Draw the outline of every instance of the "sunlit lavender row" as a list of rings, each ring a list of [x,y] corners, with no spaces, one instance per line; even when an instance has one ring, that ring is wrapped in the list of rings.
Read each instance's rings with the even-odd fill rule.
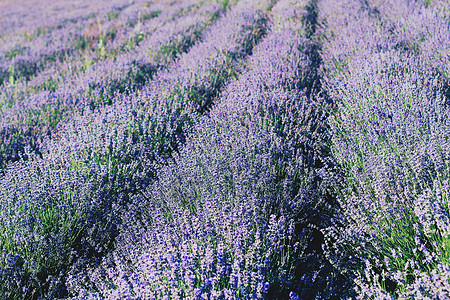
[[[347,177],[337,192],[343,216],[343,227],[329,227],[330,258],[355,280],[359,298],[442,299],[449,297],[449,212],[448,199],[449,169],[449,157],[448,60],[445,48],[449,38],[448,8],[411,1],[406,3],[369,1],[362,3],[349,1],[333,6],[323,2],[324,20],[329,27],[322,30],[329,41],[324,43],[325,89],[335,101],[333,116],[329,120],[332,137],[332,154]],[[334,23],[339,30],[332,30]]]
[[[0,153],[0,162],[6,162],[15,160],[23,153],[25,145],[31,145],[32,152],[40,152],[40,141],[45,137],[54,135],[60,122],[67,121],[75,114],[84,114],[99,106],[111,104],[114,98],[126,93],[135,92],[146,84],[155,75],[157,71],[167,67],[182,53],[187,51],[202,35],[205,29],[215,20],[222,10],[221,6],[208,3],[199,6],[185,1],[176,7],[174,5],[157,19],[152,30],[151,38],[142,41],[142,45],[131,51],[127,51],[115,58],[97,62],[84,71],[76,73],[72,76],[68,75],[64,77],[63,85],[54,91],[47,90],[30,96],[26,89],[24,94],[14,95],[9,99],[10,103],[9,107],[5,108],[3,115],[2,133],[0,137],[3,141],[3,146]]]
[[[108,1],[8,1],[0,2],[0,299],[441,299],[450,298],[450,98],[450,3],[445,0],[341,0],[189,0],[167,1],[122,0]]]
[[[95,31],[101,31],[105,40],[113,38],[114,33],[111,29],[111,20],[118,17],[118,13],[132,5],[130,1],[121,0],[119,1],[103,1],[94,5],[86,3],[77,4],[66,2],[52,7],[45,1],[34,1],[37,3],[15,4],[22,10],[9,13],[7,4],[3,5],[6,9],[2,9],[2,19],[11,20],[13,24],[8,24],[8,28],[20,28],[17,32],[8,34],[6,30],[2,32],[1,38],[3,46],[0,53],[2,66],[0,81],[14,81],[21,77],[28,78],[51,62],[62,60],[67,55],[73,55],[75,50],[79,50],[88,47],[90,43],[95,43]],[[77,6],[81,11],[78,16],[69,14],[64,16],[64,11],[69,11]],[[40,19],[36,20],[32,16],[40,9],[44,9],[48,10],[41,11]],[[20,20],[34,20],[34,22],[20,24]],[[60,15],[60,21],[56,18],[54,14]],[[50,13],[47,17],[44,12]],[[43,19],[47,22],[42,23]],[[51,19],[53,22],[46,21]]]
[[[11,84],[16,85],[20,84],[25,88],[29,85],[33,86],[41,83],[41,88],[52,88],[56,80],[55,75],[64,76],[71,73],[88,68],[98,60],[115,57],[120,50],[133,48],[154,30],[155,26],[160,26],[174,15],[174,12],[179,12],[188,7],[189,4],[194,5],[185,1],[180,3],[164,3],[151,5],[147,2],[134,4],[106,10],[97,16],[95,14],[86,20],[72,23],[45,34],[41,33],[35,37],[29,37],[28,44],[21,43],[17,45],[12,43],[5,43],[4,52],[4,79]],[[53,74],[51,78],[42,78],[42,72],[47,75]]]

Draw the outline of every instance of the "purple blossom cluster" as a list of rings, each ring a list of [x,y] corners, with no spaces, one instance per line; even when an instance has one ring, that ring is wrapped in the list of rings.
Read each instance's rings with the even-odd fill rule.
[[[33,10],[19,0],[0,2],[0,299],[445,299],[450,297],[450,134],[449,1],[340,0],[205,0],[153,1],[141,0],[32,2]]]
[[[180,53],[188,50],[201,36],[206,27],[213,21],[221,10],[221,6],[205,4],[201,8],[193,7],[192,3],[183,2],[178,6],[173,6],[153,22],[152,37],[143,41],[141,45],[131,52],[126,52],[115,58],[97,62],[89,69],[82,73],[78,73],[72,77],[67,76],[62,86],[55,91],[45,91],[32,95],[26,90],[22,92],[13,91],[14,100],[9,99],[4,101],[15,101],[8,105],[3,114],[2,131],[0,137],[3,142],[0,161],[2,165],[15,160],[22,154],[26,146],[31,146],[33,152],[41,153],[40,144],[45,137],[55,135],[59,123],[70,119],[73,114],[83,114],[104,103],[111,103],[113,98],[119,98],[121,94],[127,93],[142,88],[155,73],[171,63]],[[5,97],[12,98],[7,92]],[[17,92],[21,97],[15,97]],[[181,16],[178,15],[185,10]]]
[[[6,82],[13,83],[20,78],[27,79],[44,68],[50,63],[63,60],[68,55],[75,55],[77,50],[86,46],[83,42],[87,42],[85,28],[98,28],[100,23],[106,23],[103,27],[108,27],[108,20],[111,16],[127,7],[131,4],[129,1],[122,0],[118,1],[110,1],[94,9],[88,5],[89,13],[84,12],[82,16],[71,18],[68,16],[67,21],[51,25],[31,23],[23,28],[15,34],[3,35],[2,39],[4,43],[0,51],[1,63],[2,68],[0,82],[4,84]],[[71,3],[66,3],[67,7],[61,6],[54,8],[55,12],[66,9],[70,11]],[[21,11],[21,19],[33,19],[27,17],[26,14],[32,14],[33,10],[29,11]],[[45,1],[36,1],[38,6],[45,6]],[[24,7],[36,7],[29,4]],[[50,12],[51,8],[45,11]],[[12,20],[18,17],[11,17]]]
[[[150,5],[146,2],[138,3],[122,8],[118,12],[112,11],[105,12],[102,18],[98,18],[91,24],[86,24],[82,29],[75,33],[73,38],[79,51],[79,55],[66,56],[62,62],[46,66],[45,70],[38,73],[28,81],[14,83],[15,91],[19,88],[28,92],[43,89],[53,90],[62,84],[73,81],[88,70],[95,68],[98,61],[108,60],[106,65],[114,64],[114,59],[137,47],[141,42],[145,40],[157,29],[163,26],[168,22],[174,22],[179,17],[196,10],[200,5],[191,1],[183,1],[175,3],[157,3]],[[135,49],[137,53],[145,49],[145,45],[139,49]],[[192,14],[191,17],[201,17]]]
[[[254,46],[266,32],[266,15],[251,3],[241,3],[216,24],[189,55],[183,56],[170,68],[138,93],[116,98],[113,104],[98,111],[77,116],[61,128],[57,135],[45,142],[45,149],[39,158],[29,151],[24,154],[29,158],[9,165],[1,179],[2,191],[1,198],[4,224],[16,224],[6,232],[2,241],[3,269],[14,268],[18,270],[13,276],[3,272],[2,289],[17,296],[18,286],[25,286],[24,297],[34,295],[60,297],[68,294],[66,283],[68,268],[71,264],[93,263],[110,250],[118,232],[119,218],[127,202],[152,180],[155,171],[154,160],[161,154],[168,155],[185,129],[184,121],[193,122],[198,111],[194,99],[203,99],[207,103],[211,103],[222,88]],[[189,92],[191,96],[179,99],[187,102],[173,103],[174,98]],[[11,266],[8,259],[12,253],[20,258]],[[219,40],[224,41],[220,50],[211,46]],[[27,266],[32,261],[36,261],[37,268],[32,269]],[[74,185],[68,183],[61,178],[70,178]],[[184,82],[183,86],[175,89],[177,82]],[[13,238],[17,232],[21,233],[18,239]],[[261,9],[268,6],[264,3],[260,3]],[[204,87],[210,94],[201,92]],[[189,74],[182,71],[189,67]],[[206,84],[201,78],[210,79]],[[182,103],[185,108],[177,111]]]
[[[205,18],[206,11],[195,16],[196,9],[202,5],[197,5],[191,1],[184,1],[173,5],[165,4],[145,5],[138,3],[121,9],[119,14],[108,10],[103,19],[99,19],[90,26],[86,25],[81,32],[76,33],[77,37],[83,39],[85,44],[92,44],[93,50],[85,49],[77,55],[65,56],[64,61],[47,67],[30,80],[15,81],[12,85],[8,83],[0,96],[2,104],[1,110],[4,114],[15,116],[29,106],[28,98],[36,93],[38,98],[43,90],[59,98],[76,98],[91,97],[91,94],[106,93],[98,88],[102,84],[108,85],[113,80],[110,90],[119,85],[122,91],[128,82],[134,81],[128,77],[139,71],[137,66],[133,65],[135,53],[140,53],[147,49],[146,45],[129,53],[138,43],[146,40],[149,33],[156,35],[161,34],[166,23],[176,23],[179,16],[189,17],[200,24],[200,18]],[[122,68],[116,68],[114,77],[109,76],[99,83],[100,74],[112,73],[111,68],[116,65]],[[174,32],[166,32],[165,39],[173,38]],[[155,46],[162,43],[156,39]],[[63,32],[63,36],[71,35]],[[181,26],[181,31],[187,27]]]
[[[272,24],[274,30],[255,49],[242,74],[228,85],[219,102],[212,107],[208,115],[198,121],[180,151],[169,164],[158,171],[158,180],[132,199],[127,214],[123,215],[116,249],[97,268],[78,270],[69,276],[72,292],[80,291],[77,297],[102,299],[117,298],[143,299],[176,298],[203,299],[208,297],[229,299],[248,298],[266,299],[279,298],[307,298],[316,293],[326,297],[332,295],[332,289],[314,262],[319,256],[311,241],[311,236],[324,217],[319,214],[323,199],[314,186],[314,163],[305,157],[305,151],[318,151],[323,140],[317,129],[321,124],[321,117],[318,107],[320,99],[311,99],[306,96],[303,83],[309,70],[309,57],[300,50],[308,44],[308,39],[296,33],[295,29],[303,31],[297,22],[288,22],[305,13],[304,3],[298,3],[296,8],[286,5],[291,1],[282,1],[274,6],[272,14],[284,24]]]
[[[448,243],[449,210],[447,198],[449,149],[449,112],[445,85],[447,81],[445,55],[439,54],[442,48],[431,47],[438,40],[446,45],[448,22],[440,11],[418,2],[368,1],[362,3],[351,1],[337,4],[338,8],[329,8],[327,0],[322,4],[324,44],[325,87],[329,95],[335,99],[335,105],[329,121],[332,137],[332,155],[347,177],[338,189],[343,225],[328,228],[329,257],[354,279],[359,297],[411,299],[417,297],[445,298],[449,296],[448,253],[446,247]],[[342,26],[338,34],[330,24]]]
[[[25,4],[23,0],[17,1],[5,1],[1,3],[1,30],[2,36],[17,34],[41,27],[55,28],[70,22],[84,19],[91,14],[97,14],[105,8],[117,7],[123,5],[130,4],[130,2],[125,1],[93,2],[84,0],[76,1],[62,1],[49,3],[41,0],[36,0]]]

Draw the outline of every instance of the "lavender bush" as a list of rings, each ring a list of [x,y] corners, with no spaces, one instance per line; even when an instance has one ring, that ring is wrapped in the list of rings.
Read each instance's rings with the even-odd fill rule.
[[[120,1],[115,1],[103,7],[106,11],[99,10],[98,12],[93,12],[81,19],[75,18],[63,25],[59,24],[48,29],[45,25],[41,27],[35,32],[33,27],[30,28],[26,27],[19,36],[15,35],[9,38],[5,36],[3,38],[5,42],[1,50],[0,55],[5,61],[2,65],[8,69],[9,76],[5,78],[0,78],[0,82],[7,80],[13,84],[19,77],[28,78],[34,74],[39,70],[45,67],[47,63],[64,59],[65,55],[72,55],[74,50],[84,45],[85,37],[79,33],[84,28],[91,28],[100,25],[100,19],[106,18],[108,12],[111,13],[117,12],[129,6],[132,3],[122,0]],[[64,6],[58,8],[59,10],[64,9]],[[70,2],[65,4],[70,6]],[[41,5],[46,3],[42,1]]]
[[[330,228],[331,257],[339,264],[348,264],[344,267],[354,277],[360,297],[390,297],[407,298],[419,296],[437,298],[448,297],[448,281],[446,245],[447,241],[448,214],[446,190],[448,179],[447,163],[448,159],[448,111],[440,73],[429,68],[428,61],[417,57],[416,49],[400,35],[392,35],[392,24],[379,14],[390,10],[386,3],[375,6],[358,7],[358,3],[354,4],[355,15],[342,17],[330,11],[325,20],[337,21],[346,18],[345,31],[359,32],[350,39],[339,35],[333,37],[341,44],[338,53],[331,42],[326,58],[331,75],[327,79],[327,88],[336,100],[336,109],[329,123],[333,132],[333,156],[342,167],[347,177],[340,193],[341,208],[346,220],[347,228]],[[371,26],[378,35],[377,39],[367,39]],[[338,257],[346,252],[354,259]],[[325,36],[332,34],[325,29]]]
[[[83,1],[6,0],[0,7],[0,299],[439,299],[450,298],[450,212],[449,203],[450,167],[449,78],[448,61],[449,1],[334,0],[215,0],[149,1],[143,0]]]
[[[91,24],[83,24],[82,29],[75,32],[73,37],[78,46],[78,54],[64,57],[63,62],[47,65],[43,72],[39,72],[28,81],[14,81],[13,87],[17,97],[23,93],[28,93],[44,89],[53,90],[66,81],[74,81],[70,77],[78,78],[99,61],[110,60],[105,65],[110,65],[118,55],[122,55],[126,52],[133,49],[146,39],[154,31],[168,22],[175,21],[179,17],[203,5],[186,1],[174,4],[162,3],[151,5],[147,3],[139,3],[123,8],[118,12],[113,11],[105,12],[103,18],[97,20]],[[69,35],[66,28],[62,28],[63,35]]]
[[[188,50],[201,36],[203,31],[217,16],[220,11],[221,6],[205,4],[199,11],[195,8],[191,8],[184,16],[175,19],[154,30],[150,43],[145,41],[134,53],[125,53],[113,60],[107,60],[96,64],[90,69],[74,78],[65,78],[68,82],[62,87],[56,91],[52,92],[47,91],[21,99],[17,99],[9,104],[3,115],[2,133],[3,146],[3,156],[0,160],[3,164],[17,159],[26,146],[31,146],[32,151],[40,153],[40,143],[45,136],[54,135],[59,122],[66,120],[74,113],[82,113],[104,103],[111,104],[113,97],[117,97],[121,94],[141,88],[147,81],[153,77],[158,69],[162,69],[177,57],[181,53]],[[180,7],[171,9],[179,13]],[[161,20],[154,25],[161,26]],[[182,3],[181,7],[186,6],[186,3]]]
[[[304,2],[293,8],[288,1],[282,1],[273,7],[273,18],[279,21],[272,25],[273,32],[256,48],[245,72],[234,82],[228,86],[219,103],[198,123],[174,161],[159,172],[158,181],[132,200],[128,211],[133,212],[124,216],[116,250],[104,260],[100,267],[88,270],[78,268],[70,277],[70,285],[75,297],[152,299],[165,297],[200,299],[206,297],[232,299],[253,297],[258,299],[327,297],[336,296],[340,288],[331,285],[330,266],[317,264],[321,257],[315,241],[317,227],[327,222],[325,198],[317,186],[317,162],[324,154],[321,145],[324,141],[319,99],[314,100],[307,97],[305,87],[309,78],[310,58],[301,51],[310,44],[307,39],[297,34],[295,30],[304,32],[298,21],[298,14],[305,14]],[[345,282],[336,276],[336,282]]]
[[[2,288],[12,295],[20,295],[16,287],[25,285],[28,290],[23,291],[23,295],[66,295],[67,291],[64,284],[66,273],[65,268],[79,258],[73,256],[74,250],[83,259],[92,259],[104,255],[112,246],[111,242],[117,234],[118,217],[122,205],[128,201],[129,197],[149,182],[155,171],[151,160],[161,151],[167,155],[171,151],[170,140],[174,133],[164,131],[165,127],[174,125],[177,130],[183,129],[182,125],[189,115],[172,114],[171,97],[157,99],[156,95],[164,93],[167,85],[156,84],[171,79],[172,73],[166,72],[160,79],[139,96],[118,98],[114,106],[106,107],[98,113],[80,116],[59,132],[59,137],[48,142],[42,158],[34,158],[11,165],[5,173],[3,184],[2,206],[13,215],[3,215],[18,227],[26,238],[16,241],[11,238],[18,229],[5,231],[5,264],[5,269],[14,268],[14,276],[7,276]],[[226,67],[231,68],[248,52],[264,33],[264,15],[251,4],[239,6],[214,28],[219,29],[208,35],[198,48],[199,53],[211,53],[203,60],[196,52],[179,60],[177,66],[181,69],[184,64],[197,69],[197,79],[207,75],[212,81],[212,95],[201,95],[210,103],[209,97],[216,95],[229,74],[221,70]],[[47,214],[47,208],[57,207],[63,205],[48,217],[50,221],[43,221],[49,233],[43,244],[25,245],[22,240],[32,241],[31,236],[42,236],[43,231],[35,226],[35,221],[40,212]],[[227,58],[210,45],[222,36],[217,33],[223,33],[224,50],[227,55],[234,55],[235,61],[218,69],[201,70],[200,66],[216,65]],[[77,182],[76,187],[67,191],[64,184],[53,176],[66,176]],[[140,103],[144,98],[155,94],[155,111],[150,110],[153,103]],[[185,89],[196,89],[201,82],[185,80]],[[8,259],[12,251],[21,258],[11,266]],[[35,270],[28,267],[28,261],[37,261],[38,266]],[[33,257],[33,253],[39,253],[46,250],[47,256]],[[160,119],[153,119],[154,126],[144,126],[155,117],[159,115]],[[195,113],[195,103],[186,102],[194,107],[190,110]],[[53,261],[58,261],[61,265],[55,267]],[[20,209],[22,204],[27,206],[27,210]],[[171,119],[180,124],[168,123]],[[29,252],[29,248],[41,250]],[[189,79],[192,74],[184,73]],[[56,243],[60,248],[52,248]],[[72,233],[64,232],[70,228]],[[61,217],[58,212],[65,212]],[[184,92],[180,89],[174,92]]]

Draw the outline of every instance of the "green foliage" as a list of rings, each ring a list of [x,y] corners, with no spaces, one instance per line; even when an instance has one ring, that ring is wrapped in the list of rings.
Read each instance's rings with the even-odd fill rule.
[[[111,11],[107,13],[107,17],[108,21],[110,21],[118,18],[119,14],[117,11]]]
[[[9,77],[8,81],[10,85],[14,85],[16,80],[15,75],[14,62],[12,62],[8,69],[9,73]]]
[[[219,3],[223,8],[224,9],[226,9],[230,4],[230,0],[216,0],[218,4]]]
[[[20,47],[16,47],[10,51],[5,53],[5,57],[6,59],[10,59],[12,60],[17,56],[21,54],[23,54],[24,51],[25,50]]]
[[[80,35],[76,35],[73,39],[75,48],[80,51],[86,50],[88,47],[88,42],[84,36]]]
[[[148,13],[144,13],[141,17],[141,20],[144,21],[154,18],[158,17],[162,12],[161,10],[154,10],[156,11],[152,11]]]

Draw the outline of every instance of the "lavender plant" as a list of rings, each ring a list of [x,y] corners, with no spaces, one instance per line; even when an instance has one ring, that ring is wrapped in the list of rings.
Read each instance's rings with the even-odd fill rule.
[[[112,61],[108,60],[98,64],[93,68],[67,84],[55,92],[43,92],[16,102],[3,113],[3,149],[2,165],[10,161],[15,161],[26,146],[30,146],[33,151],[40,153],[40,142],[47,136],[54,135],[58,123],[67,119],[69,115],[77,112],[83,114],[85,109],[93,108],[102,102],[111,103],[113,97],[119,97],[120,94],[138,89],[154,76],[157,70],[162,68],[176,58],[178,54],[188,50],[201,36],[202,32],[214,21],[220,11],[221,6],[205,4],[199,12],[195,9],[182,18],[174,20],[157,29],[152,35],[151,42],[143,43],[139,49],[140,52],[127,53]],[[170,53],[165,51],[170,48]]]
[[[449,141],[448,1],[334,0],[227,1],[194,0],[149,2],[144,0],[30,2],[33,9],[8,0],[0,4],[0,299],[248,299],[291,299],[334,298],[385,299],[448,299],[450,274]]]
[[[187,298],[202,298],[207,297],[233,299],[254,297],[259,299],[311,297],[318,296],[329,297],[338,291],[333,287],[327,286],[326,266],[315,265],[319,257],[313,236],[316,228],[327,220],[323,194],[317,186],[315,165],[325,150],[321,148],[325,137],[321,129],[320,99],[316,102],[305,95],[306,82],[309,78],[309,57],[302,51],[309,41],[295,31],[304,32],[297,15],[304,10],[305,4],[299,1],[294,9],[289,1],[282,1],[273,7],[273,18],[279,22],[272,25],[273,31],[256,47],[246,70],[239,78],[228,86],[220,101],[195,127],[173,162],[160,170],[157,181],[145,191],[134,197],[120,227],[121,232],[116,250],[96,269],[75,269],[70,276],[70,286],[75,298],[94,297],[98,299],[127,297],[132,299]]]
[[[443,83],[444,92],[446,97],[450,97],[449,73],[448,64],[449,58],[447,49],[449,44],[449,26],[447,12],[443,10],[446,6],[435,5],[419,2],[392,3],[388,2],[380,6],[379,10],[382,18],[390,23],[392,33],[396,38],[398,46],[419,57],[425,62],[427,67],[433,70],[440,78]],[[394,15],[398,16],[395,19]]]
[[[158,28],[164,26],[166,22],[174,21],[188,11],[193,10],[202,5],[197,5],[191,1],[184,1],[176,4],[162,3],[150,5],[142,3],[135,3],[134,5],[121,9],[119,14],[113,11],[105,12],[101,22],[99,18],[92,24],[85,24],[82,30],[77,31],[74,35],[73,39],[79,43],[79,54],[65,57],[63,62],[46,66],[46,68],[43,72],[39,72],[36,76],[24,82],[15,82],[14,87],[14,93],[22,92],[15,97],[21,96],[24,97],[31,92],[38,91],[42,89],[53,90],[65,82],[70,82],[93,67],[98,61],[108,60],[107,65],[113,64],[116,57],[133,48],[143,41]],[[68,36],[66,28],[62,35]],[[11,98],[9,101],[16,100]],[[115,16],[113,19],[111,15]]]
[[[425,62],[405,53],[408,49],[398,48],[399,40],[389,34],[389,27],[379,22],[379,18],[368,16],[363,28],[361,21],[362,7],[346,24],[346,30],[360,33],[351,39],[338,35],[330,45],[329,51],[325,57],[332,75],[337,72],[339,80],[327,75],[327,88],[336,100],[336,110],[330,120],[333,136],[332,153],[346,174],[347,179],[341,191],[340,202],[346,219],[347,228],[334,227],[329,234],[331,247],[337,251],[330,254],[337,263],[344,263],[343,253],[352,253],[353,259],[345,261],[349,276],[353,276],[360,298],[370,297],[379,298],[389,297],[408,298],[417,296],[438,298],[447,296],[448,276],[446,272],[447,256],[445,246],[447,242],[448,211],[444,187],[447,181],[447,151],[445,146],[448,142],[447,110],[440,80],[432,70],[427,70]],[[370,26],[377,26],[380,39],[368,39]],[[340,44],[341,52],[334,52],[336,40]],[[345,61],[345,69],[340,66],[336,61]],[[355,40],[359,41],[359,50],[355,52]],[[338,19],[331,12],[327,17]]]
[[[122,44],[130,44],[136,34],[143,36],[153,31],[157,28],[162,26],[168,21],[176,19],[175,16],[185,9],[190,5],[195,7],[190,1],[184,1],[176,5],[162,4],[149,6],[139,3],[120,10],[120,14],[115,18],[109,17],[112,11],[103,13],[105,16],[100,20],[99,18],[91,24],[87,24],[77,25],[83,29],[72,34],[67,28],[61,29],[63,36],[73,35],[72,40],[79,40],[85,46],[80,46],[79,53],[72,53],[72,56],[65,56],[63,63],[56,63],[46,68],[43,72],[39,72],[36,76],[29,81],[16,81],[13,86],[14,98],[8,97],[3,101],[13,102],[17,99],[25,98],[34,92],[43,89],[53,90],[57,88],[57,83],[61,84],[73,81],[88,69],[91,69],[96,62],[105,60],[107,55],[109,59],[108,64],[114,63],[113,58],[120,54],[124,49]],[[141,14],[145,15],[150,14],[159,18],[141,21]],[[122,23],[130,24],[125,27]],[[155,14],[151,14],[151,12],[158,12]],[[103,44],[101,48],[99,44]]]
[[[19,0],[15,2],[7,1],[1,3],[1,36],[10,36],[14,34],[22,34],[33,29],[39,32],[45,32],[46,29],[51,30],[60,27],[67,23],[79,21],[90,17],[105,9],[128,5],[131,3],[122,0],[116,1],[99,2],[83,1],[72,2],[68,1],[61,1],[57,3],[49,3],[39,0],[28,3],[31,5],[24,5],[24,1]],[[42,18],[43,14],[47,17]]]
[[[51,30],[42,30],[35,34],[36,35],[25,32],[23,36],[19,36],[19,40],[15,39],[11,41],[6,40],[0,52],[1,57],[8,61],[7,65],[15,67],[15,78],[18,77],[28,78],[34,74],[39,70],[45,67],[48,62],[57,61],[64,59],[65,55],[70,55],[79,45],[78,41],[80,36],[76,34],[81,28],[86,27],[97,26],[94,24],[99,24],[99,18],[95,19],[95,14],[91,14],[86,20],[74,20],[74,22],[68,22],[60,28],[54,28]],[[105,7],[109,10],[115,11],[119,11],[131,4],[122,0],[120,1],[115,1]],[[1,83],[5,80],[0,80]],[[100,10],[98,13],[101,14]]]
[[[7,188],[2,196],[2,205],[9,214],[1,216],[6,219],[13,218],[20,229],[13,229],[5,233],[8,240],[19,230],[27,237],[23,239],[32,242],[32,236],[42,236],[43,231],[23,219],[36,218],[39,211],[44,211],[47,216],[46,207],[62,207],[55,212],[65,212],[68,216],[47,217],[53,221],[44,222],[48,227],[49,235],[48,242],[41,246],[37,244],[32,246],[44,252],[45,245],[55,243],[62,248],[48,250],[46,255],[38,258],[31,256],[40,251],[28,252],[29,247],[20,240],[13,242],[13,246],[3,246],[5,258],[12,253],[6,249],[15,249],[11,252],[21,258],[13,266],[17,271],[11,281],[7,279],[2,287],[5,293],[21,297],[14,284],[18,282],[29,289],[22,293],[27,297],[34,294],[41,296],[63,296],[67,293],[65,279],[67,267],[76,261],[92,261],[108,252],[112,246],[111,242],[117,234],[118,217],[124,204],[129,201],[129,197],[149,182],[154,172],[152,160],[162,144],[164,151],[169,151],[167,139],[172,136],[162,131],[171,119],[180,123],[187,117],[177,120],[180,115],[172,114],[173,108],[169,97],[165,102],[154,102],[161,108],[168,107],[160,113],[161,118],[153,121],[154,126],[145,122],[156,116],[147,105],[141,105],[138,101],[146,98],[121,98],[114,106],[108,107],[98,113],[78,117],[72,125],[68,124],[57,139],[49,140],[43,158],[34,158],[28,161],[21,161],[11,165],[6,172],[2,185]],[[227,41],[223,48],[230,51],[228,55],[241,55],[254,46],[247,41],[257,42],[262,33],[254,28],[264,28],[264,23],[260,21],[264,16],[249,3],[247,10],[245,6],[239,6],[214,28],[222,29],[206,36],[203,46],[211,55],[200,61],[192,60],[198,56],[180,58],[178,64],[182,65],[190,61],[199,64],[213,63],[222,57],[210,46],[220,32]],[[52,178],[53,170],[60,172],[65,176],[69,176],[78,183],[71,197],[67,198],[60,185],[61,181]],[[29,195],[24,202],[29,203],[38,201],[23,213],[18,207],[21,194]],[[33,260],[39,261],[38,276],[33,277],[27,263]],[[75,227],[76,238],[69,234],[64,233],[63,229]],[[155,84],[153,92],[157,96],[157,91],[164,92],[165,86]],[[195,87],[200,82],[194,81],[185,88]],[[17,171],[22,174],[18,182],[14,181]],[[170,76],[168,72],[165,76],[161,75],[161,80],[169,80]],[[56,260],[62,264],[53,268],[52,260]],[[218,80],[210,73],[206,73],[214,81]],[[2,267],[10,268],[6,259]],[[33,175],[36,168],[39,176]],[[71,199],[82,202],[75,204]],[[51,197],[45,197],[52,190]],[[71,256],[75,250],[78,256]],[[147,98],[152,89],[148,88]],[[234,24],[225,28],[224,24]],[[220,78],[223,86],[225,78]],[[222,86],[213,86],[214,90]],[[57,237],[63,241],[57,243]],[[52,185],[44,185],[49,181]],[[219,74],[225,74],[219,69]]]

